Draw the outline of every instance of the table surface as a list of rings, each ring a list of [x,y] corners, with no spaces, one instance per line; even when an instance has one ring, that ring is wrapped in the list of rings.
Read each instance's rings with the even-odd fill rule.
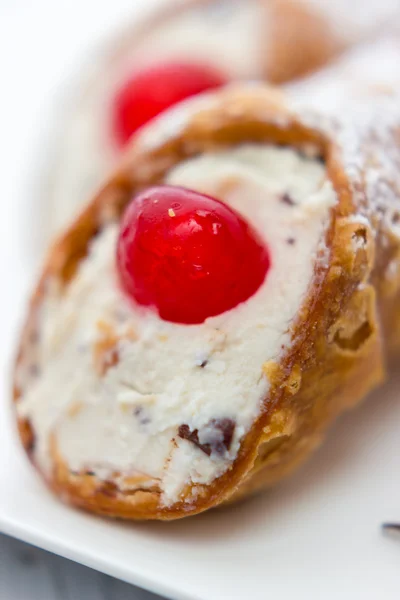
[[[0,535],[0,600],[161,600],[160,597],[67,560],[38,549],[6,536]]]

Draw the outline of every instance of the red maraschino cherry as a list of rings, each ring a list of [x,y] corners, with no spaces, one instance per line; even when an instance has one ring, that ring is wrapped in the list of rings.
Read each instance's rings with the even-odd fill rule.
[[[169,62],[150,66],[134,73],[123,85],[116,94],[112,108],[113,112],[112,116],[114,132],[117,141],[121,146],[125,145],[136,130],[169,107],[189,97],[211,89],[219,87],[227,83],[226,77],[213,67],[206,65],[182,62]]]
[[[241,216],[221,201],[189,189],[167,185],[150,188],[134,197],[123,216],[117,248],[117,266],[122,286],[126,293],[140,305],[153,307],[162,319],[173,322],[187,324],[197,324],[233,308],[253,295],[265,279],[270,263],[268,250],[258,234]]]

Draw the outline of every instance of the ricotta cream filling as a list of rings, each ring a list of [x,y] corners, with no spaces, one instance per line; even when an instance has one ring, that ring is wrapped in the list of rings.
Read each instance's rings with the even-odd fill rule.
[[[161,488],[163,501],[167,506],[178,500],[188,484],[208,484],[227,470],[235,459],[242,440],[260,411],[261,403],[268,393],[269,382],[262,366],[268,361],[279,361],[291,343],[291,329],[312,284],[316,262],[329,259],[324,236],[336,195],[320,161],[303,156],[291,149],[264,145],[246,144],[224,151],[203,155],[183,162],[170,172],[165,183],[184,186],[218,197],[244,215],[260,233],[270,249],[271,267],[263,284],[251,298],[231,310],[193,326],[164,322],[153,311],[136,306],[123,295],[117,282],[115,255],[118,225],[110,223],[92,243],[88,254],[65,293],[61,294],[55,281],[50,283],[39,317],[40,339],[36,353],[39,376],[33,377],[21,369],[19,376],[23,394],[18,406],[19,414],[31,420],[36,436],[35,458],[45,471],[51,469],[50,442],[55,441],[59,452],[72,471],[90,470],[100,477],[113,478],[116,473],[143,488],[157,483]],[[179,435],[182,424],[191,432],[198,431],[198,444]],[[222,422],[230,424],[232,439],[224,447]],[[201,444],[209,444],[210,453],[200,448]]]

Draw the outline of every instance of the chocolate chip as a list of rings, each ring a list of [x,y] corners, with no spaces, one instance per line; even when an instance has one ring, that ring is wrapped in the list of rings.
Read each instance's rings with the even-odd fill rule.
[[[289,206],[295,206],[296,204],[296,203],[291,197],[288,193],[284,193],[280,198],[281,201]]]
[[[98,492],[107,497],[114,497],[117,495],[118,489],[117,485],[114,482],[106,480],[98,489]]]
[[[209,357],[206,352],[199,352],[195,357],[195,363],[196,367],[203,368],[205,368],[209,361]]]
[[[189,441],[195,445],[209,457],[212,453],[221,455],[230,449],[235,428],[235,423],[232,419],[226,418],[221,419],[212,419],[204,428],[200,433],[200,438],[205,442],[200,442],[198,429],[191,431],[188,425],[184,424],[179,427],[178,436]]]
[[[287,239],[287,243],[290,245],[294,245],[296,241],[295,238],[290,237],[290,238]]]
[[[211,456],[211,448],[206,444],[200,444],[198,433],[198,429],[191,431],[187,424],[182,424],[179,428],[178,433],[179,437],[188,441],[192,443],[202,450],[206,455]]]
[[[150,423],[150,418],[146,415],[144,410],[142,406],[138,405],[139,406],[136,406],[133,412],[134,414],[138,419],[140,424],[143,425]]]
[[[235,422],[231,419],[225,418],[223,419],[213,419],[210,423],[216,430],[222,433],[222,439],[214,444],[213,451],[221,454],[230,449],[232,441],[235,428]]]

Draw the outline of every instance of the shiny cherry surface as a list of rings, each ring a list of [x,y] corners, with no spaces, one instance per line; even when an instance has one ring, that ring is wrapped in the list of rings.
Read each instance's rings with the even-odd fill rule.
[[[125,145],[136,130],[169,107],[189,97],[211,89],[217,88],[227,83],[226,77],[213,67],[200,64],[180,62],[170,62],[152,65],[136,72],[124,83],[115,96],[112,108],[113,113],[112,118],[115,138],[121,146]]]
[[[268,249],[256,231],[236,212],[221,201],[189,189],[172,186],[159,186],[150,188],[133,198],[123,217],[117,247],[117,267],[123,289],[138,304],[154,308],[162,319],[178,323],[197,324],[233,308],[253,295],[264,281],[270,265]]]

